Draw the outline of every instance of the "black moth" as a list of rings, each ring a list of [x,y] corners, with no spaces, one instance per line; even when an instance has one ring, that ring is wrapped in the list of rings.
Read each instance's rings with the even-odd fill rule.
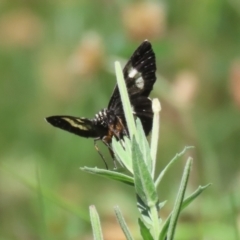
[[[107,165],[96,144],[96,140],[101,140],[109,149],[112,156],[114,157],[111,147],[111,143],[113,135],[119,140],[128,135],[128,131],[118,87],[116,84],[109,102],[108,107],[103,109],[92,119],[61,115],[48,117],[45,120],[54,126],[82,137],[90,138],[94,138],[94,145],[96,149],[102,157],[107,169]],[[148,97],[153,88],[156,78],[155,74],[156,70],[155,55],[152,49],[151,43],[149,41],[145,40],[135,51],[126,65],[123,70],[123,73],[126,84],[129,97],[134,115],[140,119],[146,135],[148,135],[152,128],[152,120],[153,116],[152,105],[152,101]]]

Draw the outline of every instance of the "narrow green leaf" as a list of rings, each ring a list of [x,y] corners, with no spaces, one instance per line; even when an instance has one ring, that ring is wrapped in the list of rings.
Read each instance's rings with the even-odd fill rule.
[[[154,183],[151,177],[151,175],[147,167],[145,162],[144,162],[142,153],[136,141],[135,136],[133,136],[132,141],[132,159],[133,163],[134,179],[136,192],[137,194],[147,206],[151,207],[156,205],[158,201],[158,198]]]
[[[136,189],[138,204],[138,210],[139,208],[142,215],[143,219],[147,219],[147,223],[151,222],[150,223],[154,238],[156,239],[159,235],[160,229],[159,231],[158,206],[158,202],[159,202],[154,183],[150,173],[144,160],[143,161],[143,156],[138,145],[136,141],[135,136],[133,136],[132,141],[132,156],[134,175],[135,189]]]
[[[136,135],[136,128],[134,119],[130,102],[126,86],[124,79],[123,74],[120,63],[116,61],[115,64],[115,69],[117,80],[119,90],[123,107],[124,112],[128,128],[130,136],[130,138],[134,135]]]
[[[131,141],[128,137],[124,136],[123,138],[124,144],[125,142],[124,148],[126,152],[127,152],[131,159],[131,166],[132,164],[132,145]]]
[[[182,209],[186,208],[189,204],[199,196],[204,190],[210,186],[211,186],[211,182],[210,184],[208,184],[204,186],[199,186],[198,189],[185,199],[182,205]]]
[[[104,169],[92,168],[86,167],[82,167],[84,168],[79,168],[82,170],[89,173],[94,174],[108,178],[114,180],[119,181],[126,184],[133,186],[134,185],[134,181],[133,178],[125,174],[109,170]]]
[[[153,162],[151,156],[149,144],[146,137],[145,133],[143,129],[142,124],[139,118],[137,118],[136,122],[136,126],[139,138],[138,143],[140,148],[143,155],[143,158],[150,172],[152,171],[152,166]]]
[[[181,212],[183,210],[194,200],[207,188],[212,184],[209,184],[204,186],[199,186],[197,190],[195,191],[183,201],[181,208]],[[165,236],[166,236],[170,221],[172,213],[170,213],[162,228],[161,233],[159,237],[159,240],[165,240]]]
[[[103,237],[101,227],[99,216],[96,210],[95,205],[94,207],[93,205],[89,207],[90,212],[90,216],[91,222],[93,233],[94,240],[103,240]]]
[[[144,240],[154,240],[152,235],[151,234],[149,227],[148,229],[147,227],[139,217],[138,222],[140,229],[141,235],[143,239]]]
[[[185,166],[182,178],[177,196],[174,206],[167,234],[167,239],[170,240],[174,239],[174,236],[176,228],[177,222],[181,209],[182,204],[188,181],[192,164],[192,158],[189,158],[187,161],[186,166]]]
[[[115,154],[115,156],[120,163],[121,164],[122,164],[127,168],[129,172],[133,173],[132,165],[132,161],[131,144],[130,139],[126,137],[124,137],[124,141],[121,142],[116,140],[115,136],[112,140],[112,148]],[[122,145],[122,144],[124,144],[124,149]]]
[[[167,201],[166,200],[162,202],[160,202],[158,206],[159,206],[159,209],[163,208],[165,205]]]
[[[194,148],[193,146],[186,146],[183,150],[182,152],[176,154],[172,160],[171,158],[171,160],[163,170],[162,170],[157,179],[155,182],[155,186],[157,187],[161,181],[163,177],[169,169],[175,162],[178,159],[182,156],[183,156],[185,152],[189,149]]]
[[[126,223],[122,214],[119,207],[117,206],[115,206],[114,209],[116,217],[125,236],[127,240],[133,240],[133,238]]]

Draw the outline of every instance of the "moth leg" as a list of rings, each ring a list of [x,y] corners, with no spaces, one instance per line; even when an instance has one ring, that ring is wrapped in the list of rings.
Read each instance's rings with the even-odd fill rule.
[[[104,163],[107,170],[108,170],[108,166],[104,157],[100,151],[97,145],[97,141],[100,139],[97,138],[95,139],[94,140],[94,146],[96,150],[101,157]]]
[[[117,169],[117,165],[115,156],[113,151],[112,148],[109,147],[108,149],[113,160],[114,168],[115,169]]]
[[[120,133],[119,133],[113,134],[116,136],[120,143],[123,148],[124,150],[125,148],[125,147],[123,143],[124,143],[123,137],[124,135],[128,137],[129,139],[129,135],[128,132],[126,128],[122,122],[122,120],[117,116],[118,121],[121,127],[123,136],[121,137],[120,138]],[[115,133],[115,131],[113,132]]]
[[[117,169],[116,159],[114,153],[110,144],[111,138],[110,138],[107,136],[106,136],[102,138],[102,142],[107,146],[110,154],[113,160],[114,168],[115,169]]]

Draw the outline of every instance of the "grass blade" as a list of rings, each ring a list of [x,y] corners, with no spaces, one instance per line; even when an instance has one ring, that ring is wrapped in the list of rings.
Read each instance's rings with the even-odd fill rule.
[[[181,208],[181,212],[184,209],[192,202],[207,188],[212,184],[209,184],[204,186],[199,186],[197,190],[195,191],[183,201]],[[159,239],[160,240],[165,240],[165,237],[167,233],[167,229],[168,229],[172,213],[168,216],[168,217],[163,226],[161,232]]]
[[[173,240],[177,223],[178,218],[180,213],[182,204],[184,197],[185,192],[186,190],[187,184],[189,177],[192,164],[192,158],[189,158],[187,161],[186,166],[185,166],[182,178],[177,196],[174,206],[168,230],[167,236],[167,240]]]
[[[94,207],[93,205],[89,207],[90,212],[90,216],[92,228],[93,232],[94,240],[103,240],[103,237],[101,227],[99,216],[96,210],[95,205]]]
[[[115,214],[118,221],[122,230],[123,230],[123,232],[127,240],[133,240],[133,238],[126,223],[122,214],[119,207],[117,206],[115,207],[114,208]]]

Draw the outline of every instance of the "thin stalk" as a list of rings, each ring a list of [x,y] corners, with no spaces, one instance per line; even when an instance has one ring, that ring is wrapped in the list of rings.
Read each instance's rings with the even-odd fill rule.
[[[151,150],[152,166],[152,179],[154,179],[155,172],[156,166],[156,158],[158,145],[160,126],[160,114],[159,114],[161,110],[161,106],[159,100],[155,98],[155,99],[152,100],[152,107],[154,115],[153,118],[153,125],[151,139],[151,147],[150,152]]]

